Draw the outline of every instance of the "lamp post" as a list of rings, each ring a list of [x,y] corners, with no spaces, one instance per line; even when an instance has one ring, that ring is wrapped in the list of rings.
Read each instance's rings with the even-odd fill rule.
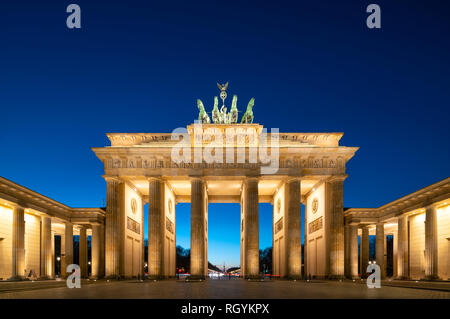
[[[61,274],[61,257],[59,256],[56,257],[57,262],[56,267],[56,274],[59,278]]]

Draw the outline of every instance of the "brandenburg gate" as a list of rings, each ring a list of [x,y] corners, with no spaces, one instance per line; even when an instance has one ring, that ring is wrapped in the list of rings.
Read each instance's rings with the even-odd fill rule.
[[[250,102],[240,124],[237,123],[236,96],[229,114],[224,107],[218,112],[216,97],[211,121],[199,99],[198,104],[200,112],[198,122],[170,133],[112,133],[107,135],[112,145],[108,147],[92,148],[104,165],[104,177],[107,183],[107,194],[105,252],[106,277],[130,277],[140,272],[143,260],[143,208],[145,203],[149,203],[148,217],[149,227],[149,275],[153,277],[169,277],[175,275],[175,247],[176,203],[191,202],[191,276],[201,278],[208,274],[208,203],[241,203],[241,274],[246,278],[259,277],[259,202],[273,203],[273,273],[282,277],[297,278],[302,276],[301,253],[301,202],[308,208],[305,231],[313,236],[317,247],[310,258],[315,260],[310,264],[328,277],[344,277],[344,240],[343,183],[346,177],[346,164],[359,148],[338,145],[343,133],[283,133],[273,130],[268,134],[261,124],[253,124],[253,98]]]

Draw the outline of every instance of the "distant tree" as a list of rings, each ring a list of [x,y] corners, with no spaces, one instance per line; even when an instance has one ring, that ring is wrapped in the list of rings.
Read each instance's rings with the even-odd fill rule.
[[[268,247],[263,250],[260,250],[260,254],[259,252],[260,258],[260,272],[264,272],[267,273],[272,274],[272,247]]]
[[[188,273],[190,270],[190,249],[184,249],[182,246],[178,245],[176,247],[176,263],[177,273],[181,269],[182,272]]]

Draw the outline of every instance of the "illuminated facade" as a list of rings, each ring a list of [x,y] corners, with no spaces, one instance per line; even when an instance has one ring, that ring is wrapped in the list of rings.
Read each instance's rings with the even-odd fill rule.
[[[104,274],[104,230],[105,212],[98,208],[72,208],[51,199],[17,184],[4,178],[0,177],[0,277],[3,281],[7,279],[40,278],[55,278],[55,264],[59,263],[62,270],[68,265],[73,263],[73,235],[79,235],[79,262],[83,276],[87,277],[88,265],[88,254],[87,237],[91,235],[91,276],[101,278]],[[58,261],[55,255],[55,236],[61,236],[61,255]]]
[[[208,273],[208,203],[241,203],[241,273],[245,278],[259,277],[259,203],[268,202],[273,204],[273,274],[281,277],[298,278],[304,276],[322,278],[359,277],[369,262],[369,235],[376,235],[376,263],[382,266],[384,276],[387,262],[386,235],[394,235],[394,276],[401,278],[449,279],[450,237],[450,177],[444,180],[376,209],[350,209],[343,211],[343,184],[346,177],[346,164],[354,155],[358,148],[338,145],[343,133],[291,133],[267,134],[263,140],[263,126],[256,124],[205,124],[198,127],[191,125],[176,138],[171,133],[117,133],[107,134],[112,146],[92,148],[96,155],[103,162],[107,193],[106,210],[95,208],[71,208],[0,177],[0,279],[21,279],[34,272],[37,277],[51,278],[55,277],[55,236],[61,236],[61,270],[73,262],[73,235],[80,235],[79,257],[82,276],[117,278],[142,276],[144,272],[144,213],[149,215],[149,252],[148,269],[150,277],[165,278],[175,276],[176,218],[176,203],[191,202],[191,275],[202,279]],[[206,130],[221,133],[214,139],[213,162],[204,157],[200,162],[195,160],[195,154],[206,154],[213,140],[204,137]],[[261,168],[269,163],[260,155],[262,145],[278,166],[275,172],[265,173]],[[245,139],[227,140],[226,129],[243,131]],[[184,139],[183,161],[175,160],[173,151]],[[92,236],[91,272],[88,274],[87,236]],[[301,223],[305,224],[303,268],[301,258]],[[301,204],[305,206],[305,219],[301,220]],[[257,149],[256,161],[252,161],[252,152]],[[358,251],[358,235],[361,239],[361,252]],[[144,212],[145,203],[149,204],[148,212]]]
[[[360,269],[366,269],[369,262],[375,262],[381,266],[382,277],[386,277],[387,253],[387,236],[391,234],[393,241],[392,250],[393,270],[392,277],[402,279],[433,279],[450,280],[450,177],[380,207],[370,209],[352,208],[345,211],[345,237],[346,253],[345,260],[347,277],[354,278],[359,276],[358,271],[358,235],[360,239]],[[376,235],[376,255],[375,260],[369,261],[369,235]]]
[[[344,276],[344,243],[343,182],[347,176],[345,170],[347,161],[355,154],[358,148],[339,146],[342,133],[287,133],[263,134],[263,126],[256,124],[205,124],[188,126],[185,133],[174,139],[172,134],[107,134],[112,146],[92,149],[103,163],[107,188],[106,239],[106,276],[111,277],[137,275],[130,265],[138,264],[142,257],[135,245],[140,245],[135,231],[129,228],[129,220],[142,229],[142,216],[140,212],[145,203],[149,203],[149,275],[156,277],[169,277],[175,275],[175,227],[176,221],[175,204],[181,202],[191,202],[191,275],[200,278],[207,275],[208,219],[208,203],[241,203],[241,274],[246,278],[259,277],[259,202],[273,203],[273,273],[281,277],[298,278],[302,277],[301,248],[301,203],[318,201],[317,211],[309,215],[306,222],[316,224],[316,232],[306,233],[307,240],[312,239],[310,246],[315,247],[310,259],[314,260],[310,268],[315,276],[339,278]],[[261,168],[269,165],[260,153],[264,146],[278,169],[267,173]],[[180,144],[185,145],[182,161],[175,162],[173,150]],[[242,139],[229,138],[227,130],[238,131],[244,135]],[[196,162],[195,154],[208,154],[210,150],[214,155],[212,161],[205,157]],[[139,211],[136,215],[132,209],[133,199],[137,204]],[[211,131],[215,137],[210,139]]]

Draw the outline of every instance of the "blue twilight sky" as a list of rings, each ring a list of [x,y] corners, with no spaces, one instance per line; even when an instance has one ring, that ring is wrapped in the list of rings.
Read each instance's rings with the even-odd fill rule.
[[[71,206],[102,206],[105,195],[102,165],[89,148],[108,145],[105,132],[171,132],[174,128],[190,124],[197,117],[196,99],[200,97],[209,109],[218,92],[216,82],[230,82],[228,92],[239,96],[238,106],[242,110],[251,97],[255,97],[254,120],[268,128],[278,128],[285,132],[345,132],[341,145],[361,147],[348,166],[349,178],[345,181],[344,202],[345,207],[371,207],[378,206],[449,176],[450,22],[450,1],[355,1],[136,1],[96,1],[78,0],[64,1],[2,0],[0,4],[0,175]],[[239,265],[239,205],[216,204],[209,207],[209,257],[214,264]],[[185,247],[189,247],[189,205],[181,204],[177,208],[177,242]],[[271,246],[271,205],[261,205],[261,247]],[[365,26],[367,4],[377,2],[382,10],[382,29],[370,30]],[[82,12],[82,28],[77,30],[66,29],[66,6],[71,3],[80,4]]]

